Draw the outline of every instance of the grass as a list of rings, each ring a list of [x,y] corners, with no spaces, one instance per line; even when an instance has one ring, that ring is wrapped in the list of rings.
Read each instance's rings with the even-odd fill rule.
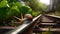
[[[50,15],[53,15],[60,16],[60,12],[56,11],[54,13],[50,13]]]

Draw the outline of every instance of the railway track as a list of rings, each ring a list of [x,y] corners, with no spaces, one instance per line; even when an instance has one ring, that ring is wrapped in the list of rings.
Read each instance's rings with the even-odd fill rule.
[[[31,34],[34,33],[36,34],[39,33],[42,34],[42,32],[47,32],[47,31],[50,31],[52,34],[60,34],[60,17],[57,17],[57,16],[52,16],[52,15],[40,15],[33,19],[30,23],[23,24],[15,28],[12,29],[13,30],[8,32],[6,31],[6,34]],[[0,29],[2,29],[2,33],[4,30],[3,28],[0,28]],[[9,30],[8,28],[6,29],[5,30]],[[11,29],[10,30],[11,30]]]
[[[34,29],[39,31],[36,32],[35,30],[36,34],[38,32],[39,33],[40,32],[42,34],[42,32],[46,32],[50,30],[52,34],[60,34],[60,17],[49,15],[42,15],[41,22],[39,19],[40,23],[38,27],[36,28],[38,29]],[[50,28],[50,29],[49,30],[49,28]]]

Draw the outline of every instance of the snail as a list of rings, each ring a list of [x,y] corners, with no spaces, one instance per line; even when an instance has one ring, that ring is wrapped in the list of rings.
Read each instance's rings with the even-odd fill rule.
[[[32,21],[33,18],[31,14],[25,14],[23,19],[21,19],[15,16],[13,17],[19,20],[19,22],[23,23],[25,19],[27,19],[31,21]]]

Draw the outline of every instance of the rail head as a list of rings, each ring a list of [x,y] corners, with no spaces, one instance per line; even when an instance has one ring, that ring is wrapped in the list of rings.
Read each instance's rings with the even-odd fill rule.
[[[51,15],[47,14],[45,14],[45,16],[52,17],[60,19],[60,16]]]
[[[13,30],[6,33],[4,34],[19,34],[17,33],[21,34],[25,31],[37,20],[38,20],[38,18],[42,15],[40,15],[36,17],[29,23],[26,23],[19,26],[13,29]]]

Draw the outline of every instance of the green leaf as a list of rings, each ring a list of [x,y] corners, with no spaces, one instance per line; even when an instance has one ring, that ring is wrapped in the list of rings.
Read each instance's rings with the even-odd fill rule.
[[[20,8],[22,7],[22,3],[21,2],[17,2],[14,4]]]
[[[17,6],[15,5],[13,5],[10,10],[9,10],[7,14],[8,16],[9,17],[18,15],[20,12]]]
[[[22,6],[21,13],[24,15],[29,12],[30,8],[26,6]]]
[[[0,8],[5,7],[7,7],[8,2],[6,1],[8,0],[2,0],[0,3]]]
[[[13,5],[11,9],[16,11],[19,12],[18,6],[14,5]]]

